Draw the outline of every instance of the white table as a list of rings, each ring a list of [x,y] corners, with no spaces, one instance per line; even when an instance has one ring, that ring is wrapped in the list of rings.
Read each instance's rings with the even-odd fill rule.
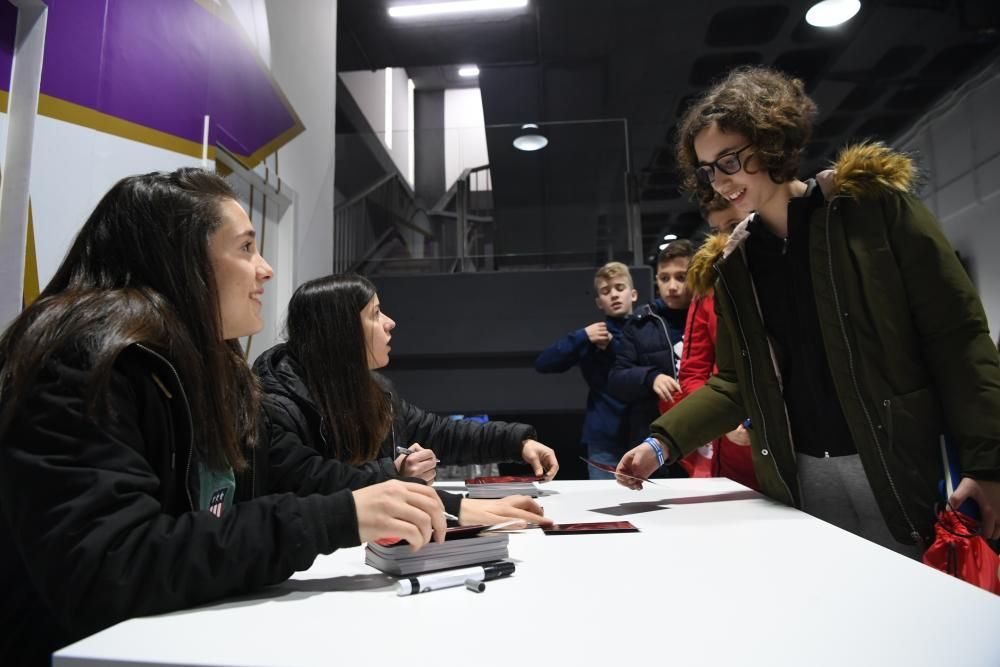
[[[54,666],[107,665],[409,665],[469,664],[481,667],[648,664],[667,665],[949,665],[995,667],[1000,664],[1000,598],[760,496],[726,479],[670,480],[635,493],[610,482],[570,481],[547,484],[552,493],[540,499],[548,515],[560,522],[630,519],[641,533],[556,537],[532,531],[511,535],[510,551],[518,570],[512,578],[488,582],[486,592],[477,595],[461,587],[397,598],[391,579],[364,565],[361,547],[319,558],[310,570],[261,593],[193,610],[127,621],[63,649],[54,656]]]

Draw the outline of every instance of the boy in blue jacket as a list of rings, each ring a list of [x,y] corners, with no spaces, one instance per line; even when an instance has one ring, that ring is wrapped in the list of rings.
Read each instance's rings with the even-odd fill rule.
[[[614,397],[627,404],[626,426],[629,442],[635,442],[648,434],[648,424],[660,415],[660,400],[669,406],[680,392],[680,386],[677,380],[680,364],[683,335],[691,293],[686,282],[687,269],[694,252],[692,244],[684,238],[672,242],[661,251],[657,259],[656,281],[659,298],[637,310],[623,331],[616,358],[608,377],[608,388]]]
[[[607,393],[606,386],[609,372],[614,362],[620,343],[620,334],[637,298],[628,267],[620,262],[611,262],[599,268],[594,277],[595,301],[598,309],[605,313],[605,319],[572,332],[542,352],[535,361],[535,369],[541,373],[562,373],[577,364],[590,389],[588,397],[581,438],[590,459],[613,466],[617,464],[629,445],[623,423],[624,404]],[[615,479],[613,474],[589,467],[590,479]]]

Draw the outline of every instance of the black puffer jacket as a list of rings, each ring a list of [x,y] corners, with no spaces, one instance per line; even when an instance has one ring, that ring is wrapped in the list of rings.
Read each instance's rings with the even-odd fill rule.
[[[521,460],[523,441],[536,438],[535,429],[529,425],[496,421],[483,424],[467,421],[457,421],[425,411],[399,398],[385,378],[376,374],[376,378],[390,395],[393,411],[393,424],[390,434],[383,443],[380,458],[361,467],[362,472],[380,480],[398,475],[393,462],[395,445],[406,447],[415,442],[433,450],[441,463],[447,465]],[[284,344],[278,344],[260,355],[254,364],[254,370],[260,378],[265,396],[263,403],[266,420],[271,426],[271,443],[280,441],[282,432],[328,456],[332,456],[331,449],[326,442],[320,414],[305,385],[301,369]],[[457,514],[459,500],[451,494],[440,493],[447,510]],[[282,447],[273,450],[280,456]]]
[[[353,498],[349,490],[303,496],[290,493],[253,498],[254,491],[269,485],[267,470],[251,468],[252,482],[237,480],[236,504],[221,516],[198,510],[198,454],[193,450],[191,419],[184,388],[169,361],[146,347],[132,346],[124,351],[114,365],[108,391],[111,416],[98,421],[85,412],[91,371],[85,356],[64,354],[44,368],[26,396],[0,396],[0,401],[17,401],[12,422],[0,436],[0,619],[0,665],[48,664],[48,654],[61,646],[133,616],[155,614],[192,606],[277,583],[310,566],[317,555],[360,544]],[[303,475],[301,489],[332,491],[342,480],[330,474],[333,464],[314,455],[312,465],[299,464],[299,470],[317,472],[312,480]],[[358,473],[343,466],[347,480]]]

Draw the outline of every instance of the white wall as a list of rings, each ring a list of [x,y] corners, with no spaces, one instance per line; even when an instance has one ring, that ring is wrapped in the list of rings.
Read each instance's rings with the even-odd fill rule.
[[[408,77],[404,68],[392,68],[389,72],[389,79],[387,83],[387,70],[343,72],[340,77],[375,134],[380,140],[399,172],[413,185],[413,176],[410,172],[410,156],[413,121],[408,104]],[[391,113],[391,132],[387,133],[387,117]],[[387,111],[387,100],[391,97],[391,109]],[[392,89],[387,96],[387,87]]]
[[[294,204],[294,251],[292,272],[286,270],[277,280],[290,280],[296,285],[332,272],[333,250],[334,171],[336,70],[336,0],[297,0],[293,8],[284,0],[266,0],[270,40],[272,71],[279,85],[299,115],[307,130],[278,151],[279,176],[297,192]],[[282,233],[289,233],[289,227],[279,223]]]
[[[1000,333],[1000,126],[997,121],[1000,104],[1000,59],[922,117],[899,142],[899,147],[918,153],[928,181],[922,193],[925,202],[941,221],[943,230],[957,251],[969,260],[972,277],[980,292],[994,340]]]
[[[444,96],[445,158],[445,187],[449,189],[465,169],[485,165],[489,163],[481,94],[479,88],[447,89]]]
[[[201,166],[199,159],[39,115],[36,120],[31,173],[30,191],[40,289],[48,283],[83,223],[101,198],[115,182],[126,176],[153,171],[170,171],[185,166]]]
[[[264,63],[269,67],[271,66],[271,58],[270,35],[267,15],[266,0],[226,0],[240,24],[260,55]]]

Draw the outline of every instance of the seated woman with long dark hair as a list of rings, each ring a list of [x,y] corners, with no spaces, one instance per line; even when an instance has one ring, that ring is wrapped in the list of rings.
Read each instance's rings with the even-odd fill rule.
[[[263,404],[273,444],[288,436],[311,446],[321,453],[385,477],[417,477],[433,482],[437,458],[444,464],[485,463],[523,459],[538,474],[551,479],[559,469],[554,450],[536,441],[533,427],[518,423],[456,421],[427,412],[397,397],[385,379],[372,371],[388,364],[393,321],[381,311],[374,284],[362,276],[350,274],[323,277],[300,285],[290,300],[287,318],[287,341],[263,353],[254,364],[265,394]],[[496,501],[472,500],[442,493],[446,508],[464,523],[489,523],[512,519],[546,523],[536,502],[520,495]],[[271,450],[280,456],[280,446]],[[397,455],[400,447],[409,451]]]
[[[122,179],[105,195],[82,228],[58,271],[38,299],[15,319],[0,340],[0,616],[0,665],[48,664],[50,651],[127,618],[185,608],[276,583],[311,565],[316,556],[381,537],[402,536],[418,547],[444,535],[443,505],[430,488],[396,481],[370,486],[371,477],[335,461],[296,454],[298,480],[286,470],[278,470],[296,493],[260,495],[274,486],[270,468],[254,443],[258,435],[259,388],[235,339],[261,329],[260,296],[273,271],[256,250],[253,227],[225,180],[205,171],[184,169],[170,174],[155,173]]]

